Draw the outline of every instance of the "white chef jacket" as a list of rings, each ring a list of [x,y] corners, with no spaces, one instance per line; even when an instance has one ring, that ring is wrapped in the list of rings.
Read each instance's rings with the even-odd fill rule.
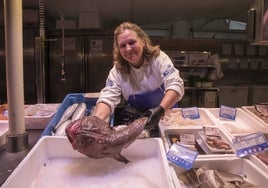
[[[179,72],[174,66],[171,60],[167,54],[160,50],[160,55],[157,57],[152,59],[151,62],[146,62],[138,69],[131,66],[130,73],[123,73],[116,69],[115,66],[110,70],[108,77],[106,81],[106,86],[101,90],[99,99],[96,103],[103,102],[110,106],[112,113],[120,102],[122,93],[123,98],[127,101],[131,98],[135,100],[135,95],[142,95],[145,93],[152,92],[155,90],[161,90],[163,93],[168,90],[173,90],[177,92],[180,96],[180,100],[184,94],[184,83],[182,79],[179,74]],[[153,106],[149,106],[148,108],[152,108],[158,106],[160,103],[162,98],[157,100],[157,104]]]

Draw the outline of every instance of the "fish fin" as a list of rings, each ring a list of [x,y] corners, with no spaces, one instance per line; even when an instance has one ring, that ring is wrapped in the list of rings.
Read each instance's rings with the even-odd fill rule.
[[[129,162],[131,162],[119,153],[116,154],[112,157],[118,161],[122,162],[126,164]]]

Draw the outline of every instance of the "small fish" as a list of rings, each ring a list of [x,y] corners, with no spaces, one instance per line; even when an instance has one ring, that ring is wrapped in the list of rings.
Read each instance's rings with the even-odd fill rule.
[[[65,130],[67,126],[71,123],[71,120],[69,120],[71,119],[67,120],[63,122],[59,125],[57,129],[54,130],[55,133],[53,134],[56,136],[66,136],[66,134]]]
[[[227,183],[236,182],[240,184],[244,181],[244,178],[242,176],[231,173],[224,171],[216,169],[213,171],[219,176],[222,181],[226,183],[227,181]]]
[[[56,126],[55,127],[55,131],[61,124],[61,123],[69,119],[71,119],[72,116],[79,104],[77,103],[75,103],[71,105],[65,110]]]
[[[120,154],[123,149],[127,147],[136,140],[143,130],[145,125],[148,118],[144,117],[137,119],[127,126],[117,131],[110,127],[106,121],[102,120],[97,117],[93,116],[85,116],[84,118],[76,120],[69,125],[66,129],[66,134],[69,140],[72,145],[73,149],[89,157],[89,158],[98,159],[102,158],[109,157],[113,158],[121,162],[127,163],[130,161]]]
[[[255,105],[255,109],[264,116],[268,116],[268,103],[260,103],[262,104],[257,104]]]
[[[192,169],[183,173],[178,175],[178,178],[181,180],[185,187],[190,188],[194,188],[198,187],[203,188],[230,188],[234,187],[245,188],[256,188],[259,186],[257,185],[252,183],[246,180],[246,179],[239,175],[224,171],[217,169],[209,169],[209,168],[205,166],[197,169]]]
[[[85,116],[87,106],[85,106],[87,105],[83,102],[79,104],[72,116],[72,122]]]

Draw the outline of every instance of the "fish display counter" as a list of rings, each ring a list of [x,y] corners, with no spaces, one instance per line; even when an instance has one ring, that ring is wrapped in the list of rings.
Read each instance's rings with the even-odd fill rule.
[[[179,144],[192,150],[197,152],[198,154],[191,170],[186,170],[182,167],[169,161],[170,168],[176,187],[197,187],[202,185],[205,186],[200,180],[205,178],[206,179],[217,171],[223,171],[234,178],[240,179],[236,185],[258,187],[266,187],[266,185],[259,182],[267,182],[268,158],[267,150],[261,152],[267,163],[265,164],[261,157],[256,155],[251,155],[244,157],[238,157],[233,144],[233,139],[237,136],[242,136],[260,131],[261,132],[267,133],[266,127],[254,117],[247,113],[241,108],[236,108],[237,111],[235,120],[230,120],[219,117],[220,108],[198,108],[200,117],[192,119],[182,117],[182,108],[175,108],[168,111],[159,123],[162,138],[167,154],[170,150],[171,146],[175,143]],[[212,143],[209,135],[203,134],[206,128],[218,129],[216,141],[214,140],[215,136],[214,134]],[[194,185],[188,185],[183,182],[185,179],[185,173],[190,173],[186,175],[187,176],[194,173],[195,175],[190,181],[189,178],[186,182],[194,182]],[[184,139],[187,137],[186,142],[191,142],[189,138],[194,137],[194,141],[191,144],[180,141]],[[197,176],[196,174],[200,174],[200,170],[203,173],[202,178]],[[211,180],[210,179],[205,181],[211,181],[215,182],[215,179]],[[250,179],[242,179],[246,177]]]
[[[61,104],[59,104],[44,129],[39,140],[4,183],[2,187],[49,187],[62,186],[95,187],[116,187],[120,186],[129,187],[175,187],[177,188],[194,186],[186,184],[191,181],[197,186],[204,186],[212,182],[222,183],[227,175],[227,181],[235,179],[236,185],[242,186],[261,187],[266,187],[268,180],[267,169],[268,171],[268,155],[267,150],[263,151],[260,156],[255,155],[251,155],[244,157],[237,157],[235,149],[232,142],[234,137],[238,135],[244,135],[258,131],[268,133],[267,126],[243,108],[237,108],[236,120],[227,120],[219,117],[219,108],[198,108],[200,117],[192,119],[183,117],[182,108],[174,108],[166,112],[164,117],[160,120],[159,125],[161,138],[150,138],[142,139],[138,138],[126,148],[122,150],[121,154],[131,162],[125,164],[112,157],[106,157],[98,159],[89,158],[73,148],[66,132],[66,127],[72,122],[74,122],[83,116],[90,115],[96,104],[98,95],[87,95],[83,93],[71,93],[66,96]],[[193,164],[193,168],[186,170],[168,160],[168,152],[170,148],[175,142],[199,153]],[[185,144],[181,142],[182,137],[191,137],[194,136],[194,142]],[[216,136],[204,134],[207,129],[214,130],[214,127],[218,131]],[[112,126],[113,122],[113,116],[106,120],[107,125]],[[27,113],[33,114],[37,106],[33,106]],[[192,180],[185,179],[190,173]],[[262,155],[265,160],[261,160]],[[225,183],[226,186],[230,182]],[[265,162],[267,158],[267,165]],[[218,177],[223,178],[219,180]]]

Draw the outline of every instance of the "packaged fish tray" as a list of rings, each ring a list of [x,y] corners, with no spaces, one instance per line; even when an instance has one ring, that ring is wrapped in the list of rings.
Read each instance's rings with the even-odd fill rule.
[[[96,104],[98,98],[97,97],[96,95],[93,99],[93,97],[84,97],[89,95],[87,95],[83,93],[71,93],[66,96],[55,114],[43,132],[41,136],[50,135],[54,132],[54,130],[61,122],[62,120],[62,123],[68,123],[67,120],[63,116],[67,117],[72,118],[75,112],[76,111],[73,111],[77,109],[79,104],[83,104],[85,105],[83,113],[85,115],[89,114]]]
[[[213,142],[216,144],[209,143],[204,134],[204,128],[199,128],[195,127],[195,128],[182,129],[176,128],[178,129],[167,129],[164,131],[164,135],[162,136],[165,147],[167,151],[168,151],[172,144],[176,143],[184,145],[189,148],[198,152],[198,156],[207,155],[216,155],[222,154],[234,156],[235,154],[232,143],[231,138],[220,129],[218,130],[219,134],[216,138],[221,140],[217,140]],[[192,142],[187,144],[181,142],[181,137],[182,139],[185,137],[189,137],[185,139],[184,138],[184,142]],[[193,139],[188,139],[191,137],[195,138]],[[228,148],[225,147],[228,146]]]
[[[235,157],[205,157],[201,158],[197,158],[194,164],[192,169],[186,170],[176,165],[171,164],[170,166],[173,179],[175,186],[184,188],[191,187],[209,187],[209,185],[212,187],[251,187],[266,188],[268,183],[268,177],[267,173],[261,169],[251,161],[247,159]]]

